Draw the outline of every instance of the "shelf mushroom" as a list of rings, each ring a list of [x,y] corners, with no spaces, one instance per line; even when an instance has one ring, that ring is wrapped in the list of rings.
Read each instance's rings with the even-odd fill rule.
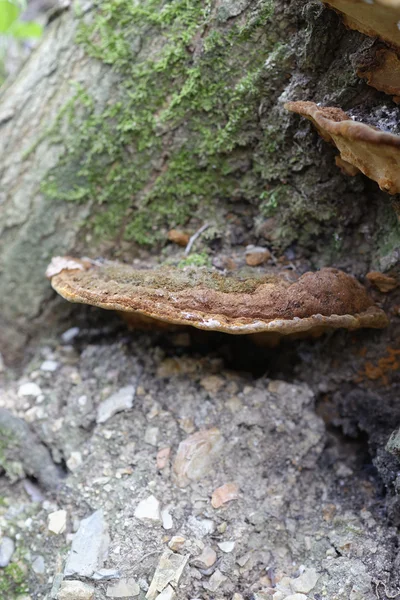
[[[309,119],[314,125],[324,140],[331,142],[338,148],[340,155],[338,165],[350,175],[354,175],[356,171],[351,172],[350,166],[355,167],[365,175],[378,183],[379,187],[390,194],[396,194],[400,192],[400,136],[384,132],[374,127],[353,120],[343,111],[339,108],[331,107],[321,107],[313,102],[305,101],[288,102],[284,105],[287,110],[294,112]]]
[[[366,79],[368,84],[377,89],[393,96],[395,102],[400,101],[400,0],[324,0],[324,4],[333,9],[340,14],[345,25],[351,29],[355,29],[366,35],[379,38],[384,44],[376,45],[372,52],[372,57],[368,64],[360,66],[357,71],[358,75]]]
[[[52,286],[61,296],[70,301],[122,312],[141,320],[187,326],[233,334],[276,333],[283,335],[311,332],[318,333],[326,329],[346,328],[352,330],[364,327],[381,328],[387,326],[388,320],[384,312],[376,306],[364,287],[353,277],[333,268],[325,268],[315,272],[308,272],[292,281],[286,272],[254,276],[226,275],[205,269],[193,268],[162,268],[151,270],[136,269],[128,265],[114,262],[94,263],[69,257],[55,257],[46,271]]]

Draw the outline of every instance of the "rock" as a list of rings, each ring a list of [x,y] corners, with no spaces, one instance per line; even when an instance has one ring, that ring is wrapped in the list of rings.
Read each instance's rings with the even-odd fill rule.
[[[69,581],[63,581],[61,584],[60,590],[57,596],[58,600],[94,600],[94,587],[90,585],[77,580],[73,580]]]
[[[176,594],[173,588],[169,585],[160,593],[162,594],[157,595],[156,599],[154,600],[173,600],[176,598]]]
[[[171,515],[167,509],[164,509],[161,513],[162,525],[165,530],[169,530],[173,528],[173,520]]]
[[[193,559],[191,562],[194,566],[205,569],[207,569],[214,565],[217,559],[217,555],[215,551],[209,546],[205,546],[201,554]]]
[[[83,577],[90,577],[102,567],[107,554],[110,540],[108,532],[108,527],[105,521],[102,510],[98,510],[87,518],[82,520],[78,530],[73,539],[71,550],[66,563],[64,573],[65,577],[77,575]]]
[[[57,535],[62,533],[66,531],[67,516],[67,512],[64,510],[59,510],[54,512],[53,512],[48,515],[48,530],[52,533]]]
[[[158,564],[149,588],[146,595],[146,600],[154,600],[170,583],[176,588],[184,569],[190,555],[181,556],[183,555],[173,553],[170,549],[166,549],[163,553]]]
[[[165,447],[167,448],[163,448],[158,451],[156,459],[157,463],[157,468],[161,470],[165,468],[168,464],[171,451],[171,447]]]
[[[314,568],[310,568],[304,570],[302,574],[297,578],[291,579],[291,587],[294,592],[299,592],[307,594],[314,588],[319,578],[318,574]]]
[[[8,566],[15,550],[15,546],[14,541],[10,538],[5,536],[1,538],[0,545],[0,568],[4,568]]]
[[[229,553],[233,551],[235,547],[235,542],[233,541],[224,541],[226,542],[222,542],[218,543],[218,547],[225,553]]]
[[[32,382],[28,382],[21,385],[20,386],[18,390],[18,396],[21,397],[37,397],[43,394],[41,389],[36,383]]]
[[[197,537],[201,538],[211,534],[215,531],[215,523],[210,519],[197,519],[194,515],[190,515],[188,519],[188,526]]]
[[[140,587],[136,581],[132,578],[122,578],[121,580],[108,586],[107,589],[106,596],[112,598],[123,598],[135,596],[138,596],[140,592]]]
[[[189,242],[190,238],[188,234],[182,231],[174,229],[173,229],[168,232],[168,240],[180,246],[185,247],[186,247]]]
[[[271,258],[271,254],[269,250],[263,247],[247,246],[246,251],[245,258],[247,266],[258,266],[266,262]]]
[[[220,431],[216,428],[200,431],[191,435],[179,444],[177,455],[174,462],[174,471],[176,475],[178,486],[183,487],[189,485],[190,481],[198,480],[207,475],[211,469],[212,464],[220,452],[223,446],[223,440]]]
[[[128,410],[132,408],[135,395],[135,385],[127,385],[116,392],[98,405],[96,421],[99,424],[104,423],[117,413],[124,410]]]
[[[216,395],[221,389],[225,384],[225,379],[218,375],[208,375],[203,377],[200,381],[200,383],[205,390],[210,393]]]
[[[212,592],[216,592],[220,585],[224,583],[227,579],[227,577],[223,575],[219,569],[216,569],[207,582],[203,583],[203,587],[209,591]]]
[[[145,431],[144,438],[145,443],[146,443],[153,446],[157,446],[157,442],[158,438],[159,430],[157,427],[147,427]]]
[[[77,327],[72,327],[67,330],[61,335],[61,339],[64,344],[70,344],[79,333],[81,328]]]
[[[238,493],[239,489],[236,483],[227,483],[220,487],[215,490],[212,495],[211,503],[214,508],[220,508],[224,504],[238,498]]]
[[[59,365],[58,361],[52,360],[46,360],[41,364],[40,369],[41,370],[45,372],[54,372],[58,369]]]
[[[40,575],[44,574],[45,572],[45,566],[44,557],[40,555],[33,560],[31,567],[35,574]]]
[[[400,429],[393,431],[386,445],[386,451],[398,457],[400,457]]]
[[[98,570],[99,571],[95,571],[91,577],[92,580],[97,581],[106,581],[116,579],[120,579],[121,575],[121,573],[118,569],[114,569],[110,568],[110,569],[103,568]]]
[[[3,373],[5,370],[5,365],[3,357],[1,353],[0,354],[0,373]]]
[[[81,465],[83,461],[81,453],[79,451],[75,451],[70,453],[70,455],[66,462],[68,469],[72,472],[76,471]]]
[[[180,536],[173,536],[169,542],[168,545],[171,550],[176,551],[182,548],[186,540],[184,537]]]
[[[134,515],[137,518],[144,521],[149,520],[147,521],[159,522],[161,521],[160,506],[160,502],[152,495],[147,498],[139,502],[139,503],[135,510]]]

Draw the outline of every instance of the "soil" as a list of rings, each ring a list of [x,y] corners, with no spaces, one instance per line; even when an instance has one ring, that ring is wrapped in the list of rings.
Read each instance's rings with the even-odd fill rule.
[[[38,442],[44,444],[62,475],[55,492],[39,487],[40,471],[24,478],[24,467],[16,450],[12,461],[2,461],[8,473],[0,477],[0,527],[17,544],[13,558],[27,574],[30,599],[56,599],[71,544],[81,520],[102,509],[111,537],[106,560],[97,566],[117,570],[121,580],[134,579],[138,594],[126,597],[144,599],[163,551],[171,544],[175,553],[189,557],[175,590],[177,599],[290,600],[370,600],[396,597],[400,589],[398,538],[399,509],[396,492],[398,462],[384,447],[400,416],[397,395],[399,375],[398,317],[392,309],[392,326],[386,331],[338,332],[315,340],[291,341],[272,349],[256,347],[248,338],[188,330],[182,333],[131,332],[110,312],[77,308],[75,337],[66,335],[44,341],[21,372],[5,370],[1,376],[0,406],[27,421]],[[173,467],[180,443],[196,432],[217,428],[223,439],[216,452],[199,469],[200,477],[182,488]],[[133,385],[136,389],[132,407],[96,423],[99,404],[119,390]],[[145,521],[134,514],[140,502],[154,496],[173,521]],[[213,491],[229,482],[238,485],[238,497],[216,508],[210,503]],[[67,530],[57,535],[48,530],[48,515],[60,509],[67,511]],[[94,599],[111,597],[113,582],[74,576],[94,587]],[[209,567],[198,562],[204,548],[216,551],[216,561]],[[20,395],[22,384],[36,383],[41,393],[35,396]],[[171,453],[164,463],[157,461],[157,452],[168,447]],[[23,597],[9,590],[7,599]],[[177,546],[173,536],[185,538]]]

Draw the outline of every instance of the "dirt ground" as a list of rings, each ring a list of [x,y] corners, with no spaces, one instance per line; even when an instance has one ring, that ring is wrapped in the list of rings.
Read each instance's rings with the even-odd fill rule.
[[[20,435],[0,453],[4,476],[0,477],[0,532],[15,543],[14,552],[0,579],[1,598],[64,599],[149,598],[260,600],[367,600],[400,596],[398,537],[399,510],[396,493],[398,461],[384,450],[388,437],[399,423],[396,321],[388,332],[337,333],[312,341],[286,342],[273,349],[258,347],[247,338],[187,331],[167,334],[129,332],[114,316],[99,310],[89,311],[89,320],[77,310],[75,328],[42,344],[22,372],[2,369],[0,393],[0,407],[24,419],[35,436],[23,441],[32,447],[31,464],[22,456]],[[36,444],[54,467],[50,481],[43,473],[47,461],[34,461]],[[159,563],[165,567],[156,593],[150,585]],[[84,550],[71,546],[90,523]],[[71,566],[70,554],[78,555],[78,566]],[[226,484],[220,492],[221,506],[213,492]],[[19,570],[16,575],[8,571],[14,564]]]

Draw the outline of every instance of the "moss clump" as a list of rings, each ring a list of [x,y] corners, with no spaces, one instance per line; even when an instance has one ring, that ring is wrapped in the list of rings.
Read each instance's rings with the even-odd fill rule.
[[[22,567],[16,563],[12,563],[3,569],[0,569],[0,597],[9,600],[17,600],[20,595],[27,594],[29,591],[26,581],[26,575]]]
[[[181,268],[189,266],[204,267],[211,267],[211,260],[209,256],[205,253],[194,253],[189,256],[184,258],[178,263],[178,267]]]
[[[276,34],[271,33],[272,2],[260,2],[258,8],[245,20],[222,21],[206,0],[170,0],[145,0],[139,3],[126,0],[111,0],[100,4],[93,20],[81,24],[77,39],[89,55],[109,65],[121,78],[115,96],[101,113],[96,112],[95,103],[84,90],[78,89],[75,97],[64,109],[52,131],[56,138],[60,130],[69,132],[64,140],[66,151],[63,159],[43,185],[43,191],[50,197],[80,202],[94,201],[99,205],[91,225],[100,237],[119,235],[142,244],[152,244],[164,238],[166,229],[183,223],[195,214],[200,219],[222,200],[240,195],[253,199],[262,191],[262,177],[254,171],[251,181],[241,165],[260,136],[257,112],[265,89],[264,63],[276,46]],[[60,127],[60,122],[66,119],[69,127]]]

